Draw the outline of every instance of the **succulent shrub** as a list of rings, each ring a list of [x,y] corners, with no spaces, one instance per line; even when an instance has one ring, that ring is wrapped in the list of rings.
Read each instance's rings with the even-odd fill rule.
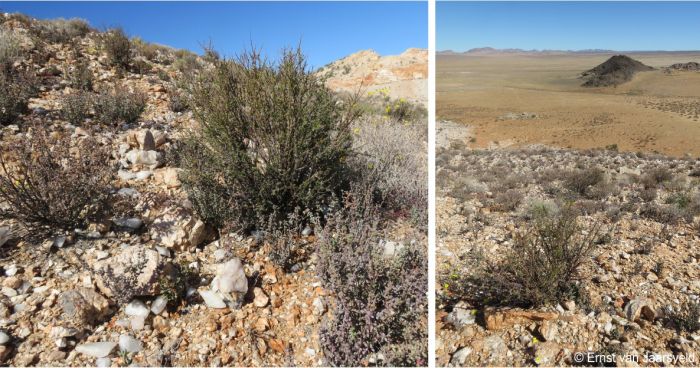
[[[92,106],[93,96],[91,93],[82,91],[78,91],[63,97],[61,102],[62,106],[61,110],[62,116],[68,122],[73,125],[79,126],[89,117]]]
[[[419,366],[427,364],[427,295],[427,248],[421,244],[409,244],[395,255],[386,256],[380,242],[381,232],[378,227],[379,210],[374,203],[369,190],[355,190],[346,196],[344,206],[333,213],[320,233],[318,249],[318,266],[319,278],[334,297],[330,317],[321,328],[320,337],[324,355],[331,366],[365,366],[369,364],[393,366]],[[381,355],[385,360],[377,359]]]
[[[256,52],[246,53],[235,60],[220,60],[212,69],[203,71],[189,84],[190,106],[200,126],[186,141],[181,154],[183,171],[181,179],[197,212],[207,222],[215,226],[249,230],[260,226],[262,221],[283,221],[297,208],[315,211],[343,188],[346,182],[346,162],[350,154],[351,138],[349,128],[355,117],[351,108],[341,103],[308,68],[300,50],[287,50],[277,64],[268,63]]]
[[[100,92],[95,98],[94,103],[95,117],[98,122],[108,125],[117,125],[121,123],[132,124],[138,121],[139,118],[146,107],[147,97],[145,93],[139,91],[131,92],[124,86],[116,86],[113,90]]]
[[[39,125],[34,125],[31,130],[31,136],[20,142],[9,142],[0,156],[0,198],[9,205],[0,209],[0,217],[18,220],[30,228],[38,231],[49,230],[72,230],[78,227],[84,227],[91,221],[98,220],[107,208],[110,189],[109,183],[113,175],[109,162],[110,151],[89,137],[73,142],[68,134],[54,133],[49,134]]]
[[[111,30],[110,30],[103,35],[103,47],[106,52],[110,64],[122,70],[127,70],[130,64],[132,56],[132,46],[129,39],[121,28],[116,28]]]

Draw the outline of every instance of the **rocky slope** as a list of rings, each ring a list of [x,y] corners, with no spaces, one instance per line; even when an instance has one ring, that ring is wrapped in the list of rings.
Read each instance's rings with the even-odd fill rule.
[[[320,74],[328,78],[328,86],[334,90],[350,92],[355,92],[361,87],[367,92],[379,90],[388,90],[389,96],[396,99],[401,98],[427,105],[428,51],[424,49],[409,48],[400,55],[381,56],[372,50],[360,51],[330,64],[319,70]]]
[[[673,159],[657,155],[625,154],[612,151],[576,151],[535,147],[525,149],[472,151],[463,142],[456,142],[439,150],[437,156],[437,348],[438,366],[602,365],[615,354],[616,366],[657,365],[682,366],[699,364],[700,333],[697,329],[700,308],[685,318],[696,326],[684,330],[676,318],[679,311],[700,301],[700,253],[698,231],[700,204],[698,189],[699,161],[695,159]],[[578,287],[581,292],[578,299],[563,298],[556,303],[542,307],[499,306],[474,294],[468,295],[463,292],[466,280],[484,266],[485,261],[499,261],[512,249],[518,235],[526,232],[532,225],[532,218],[541,210],[552,214],[568,205],[572,205],[585,232],[600,224],[603,236],[591,255],[583,261]],[[567,188],[567,175],[591,168],[602,170],[602,182],[586,189],[583,196],[572,195]],[[632,363],[621,360],[626,356],[635,357]],[[663,365],[651,359],[665,359]]]
[[[143,72],[120,72],[110,66],[99,44],[101,33],[93,31],[67,42],[37,42],[30,31],[38,23],[26,17],[5,15],[0,27],[22,39],[23,56],[16,63],[41,75],[40,95],[32,99],[22,121],[38,121],[50,131],[66,131],[75,141],[89,134],[111,150],[116,174],[112,195],[129,198],[136,204],[132,216],[108,218],[85,229],[36,240],[27,236],[21,225],[11,220],[0,220],[0,363],[16,366],[42,365],[57,366],[197,366],[325,365],[318,332],[332,302],[315,273],[315,255],[288,274],[268,259],[268,247],[258,236],[216,232],[197,218],[177,176],[180,170],[168,157],[182,132],[196,124],[190,111],[173,112],[177,89],[173,82],[187,62],[206,64],[200,57],[161,46],[147,59],[138,48],[136,59],[147,65]],[[95,124],[91,130],[69,124],[61,117],[62,97],[74,91],[67,79],[79,60],[86,61],[97,92],[118,84],[146,93],[147,107],[137,122],[106,130]],[[186,297],[175,304],[165,302],[163,277],[174,265],[195,279],[199,286],[186,289]],[[1,128],[2,140],[30,138],[21,121]],[[311,228],[304,230],[301,240],[313,248],[314,234]]]

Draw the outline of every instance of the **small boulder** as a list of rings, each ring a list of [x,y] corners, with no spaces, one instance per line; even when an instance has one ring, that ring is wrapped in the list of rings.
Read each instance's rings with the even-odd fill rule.
[[[172,248],[176,250],[188,250],[199,245],[212,235],[212,230],[201,221],[195,218],[190,210],[180,207],[172,207],[166,209],[161,215],[154,220],[150,227],[151,233],[151,238],[166,248]]]
[[[119,254],[96,263],[95,268],[95,280],[99,288],[105,295],[116,298],[120,303],[126,303],[138,296],[154,296],[159,294],[159,282],[161,277],[174,277],[175,268],[165,262],[158,252],[141,245],[135,245],[122,250]]]

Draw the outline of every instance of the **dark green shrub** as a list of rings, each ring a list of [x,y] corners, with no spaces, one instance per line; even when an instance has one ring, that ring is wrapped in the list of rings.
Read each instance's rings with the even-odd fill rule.
[[[63,118],[71,124],[79,127],[89,116],[92,105],[93,96],[90,92],[79,91],[63,97],[61,110]]]
[[[340,104],[334,95],[308,69],[301,51],[286,51],[278,64],[272,65],[262,59],[258,53],[245,54],[235,61],[226,60],[218,62],[213,69],[200,73],[189,86],[191,98],[190,106],[201,127],[186,142],[182,157],[183,174],[181,179],[197,212],[207,222],[218,227],[229,226],[240,229],[254,228],[271,217],[276,221],[283,221],[297,208],[315,211],[346,185],[345,164],[350,153],[351,136],[349,127],[355,117],[351,108]]]
[[[123,70],[127,70],[130,64],[132,56],[132,47],[129,39],[121,28],[117,28],[106,32],[103,36],[103,47],[107,54],[108,60],[111,65]]]
[[[30,139],[9,143],[0,158],[0,198],[10,205],[0,210],[0,218],[11,218],[22,222],[30,229],[39,232],[46,230],[72,230],[86,226],[89,222],[99,220],[107,208],[110,189],[110,181],[113,175],[110,165],[110,151],[89,137],[74,142],[68,134],[49,135],[40,125],[33,125]]]
[[[104,91],[95,97],[94,106],[96,120],[101,123],[108,125],[117,125],[121,123],[132,124],[138,121],[139,118],[146,107],[147,97],[143,92],[131,92],[125,87],[121,86],[117,86],[113,91]]]
[[[421,366],[427,364],[427,252],[424,244],[409,244],[395,255],[385,256],[380,242],[381,233],[378,229],[378,212],[368,191],[354,191],[345,199],[345,206],[331,216],[319,236],[318,261],[319,277],[327,290],[331,291],[334,301],[330,319],[325,322],[320,331],[321,346],[329,365],[338,366],[369,366],[371,356],[383,355],[385,359],[370,363],[374,365],[399,366]]]
[[[27,112],[29,99],[37,93],[38,89],[38,81],[35,76],[30,73],[16,70],[11,66],[0,66],[0,124],[5,125],[13,123],[20,115]]]

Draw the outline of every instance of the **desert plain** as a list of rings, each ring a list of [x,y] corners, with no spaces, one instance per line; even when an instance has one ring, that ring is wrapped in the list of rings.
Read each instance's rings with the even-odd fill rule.
[[[673,156],[700,155],[700,74],[696,71],[674,71],[668,74],[663,68],[676,63],[700,62],[700,52],[647,52],[625,54],[657,70],[637,73],[630,82],[615,86],[598,88],[582,87],[581,73],[609,59],[615,53],[505,54],[471,55],[437,55],[436,92],[438,120],[447,120],[471,126],[474,139],[471,145],[477,148],[517,146],[539,143],[565,148],[600,148],[615,145],[622,151],[656,152]]]

